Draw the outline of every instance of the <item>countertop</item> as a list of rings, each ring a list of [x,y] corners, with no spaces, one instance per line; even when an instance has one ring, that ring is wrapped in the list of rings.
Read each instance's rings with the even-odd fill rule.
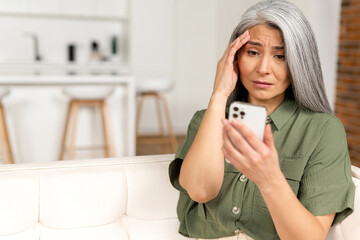
[[[135,84],[133,76],[129,74],[113,75],[109,74],[93,75],[76,75],[58,74],[60,75],[46,74],[33,75],[25,74],[11,74],[7,75],[0,75],[0,86],[30,86],[39,85],[43,86],[56,85],[116,85],[131,84]]]

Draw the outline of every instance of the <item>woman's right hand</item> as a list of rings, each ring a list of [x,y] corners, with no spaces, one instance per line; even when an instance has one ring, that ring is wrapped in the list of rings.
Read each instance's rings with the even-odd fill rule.
[[[235,62],[234,60],[236,52],[246,43],[250,40],[250,36],[248,30],[247,30],[232,42],[225,51],[222,57],[217,64],[217,70],[214,84],[213,89],[213,95],[217,93],[224,94],[226,98],[229,96],[235,87],[238,77],[238,70],[237,59]]]

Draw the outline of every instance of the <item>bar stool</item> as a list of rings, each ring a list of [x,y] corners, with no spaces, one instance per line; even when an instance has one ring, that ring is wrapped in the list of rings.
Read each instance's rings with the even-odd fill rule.
[[[173,81],[169,79],[154,78],[150,79],[137,80],[136,84],[136,88],[138,97],[137,114],[136,127],[136,140],[137,144],[151,144],[158,143],[163,145],[162,152],[167,153],[168,148],[169,144],[172,152],[176,152],[178,146],[175,134],[174,133],[168,108],[166,100],[162,93],[171,89],[174,85]],[[157,115],[158,122],[160,131],[158,135],[148,136],[140,136],[139,131],[142,108],[145,98],[154,98],[156,103]],[[166,136],[163,121],[162,110],[165,114],[166,123],[168,131]]]
[[[5,114],[3,105],[1,100],[7,95],[9,94],[9,89],[5,88],[0,88],[0,140],[1,150],[2,162],[6,164],[13,164],[14,162],[13,155],[9,138],[7,127]]]
[[[77,127],[77,123],[78,111],[80,107],[99,107],[101,112],[103,140],[104,143],[102,148],[103,148],[105,157],[115,157],[115,152],[113,140],[111,135],[111,131],[109,123],[109,115],[106,102],[106,98],[112,94],[114,90],[114,87],[100,86],[78,86],[74,87],[68,87],[63,89],[64,94],[65,94],[71,98],[68,106],[65,125],[63,135],[60,153],[59,160],[63,160],[66,152],[68,153],[68,159],[74,159],[75,149],[76,151],[75,143],[75,139]],[[70,137],[70,142],[67,148],[67,135],[70,129],[71,130]]]

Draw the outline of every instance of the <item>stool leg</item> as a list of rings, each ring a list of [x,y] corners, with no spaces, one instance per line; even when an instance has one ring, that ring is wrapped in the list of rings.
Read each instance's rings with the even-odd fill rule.
[[[75,141],[77,126],[77,120],[79,107],[79,103],[77,100],[73,100],[73,104],[70,111],[71,113],[71,126],[72,124],[71,131],[70,142],[69,146],[68,155],[68,159],[70,160],[74,158],[75,146]]]
[[[175,153],[177,149],[178,145],[177,142],[173,129],[171,122],[171,120],[167,105],[165,98],[160,94],[159,95],[160,99],[162,100],[165,112],[165,114],[167,121],[168,129],[169,133],[169,137],[172,149],[173,152]]]
[[[105,157],[115,157],[116,154],[115,153],[113,139],[111,135],[109,120],[109,115],[106,102],[104,101],[106,100],[102,100],[100,104],[101,113],[102,119],[103,132],[104,144]]]
[[[158,118],[159,126],[159,132],[160,138],[165,138],[165,132],[163,120],[161,109],[161,96],[160,98],[159,94],[155,94],[155,100]],[[162,153],[164,154],[168,153],[168,143],[162,143]]]
[[[136,137],[138,140],[139,134],[139,129],[141,116],[142,108],[144,100],[144,96],[142,95],[140,95],[137,108],[136,123]]]
[[[7,134],[5,118],[4,112],[2,104],[0,104],[0,119],[1,123],[0,136],[2,159],[3,163],[7,164],[10,163],[14,163],[12,159],[10,158],[9,153],[9,148],[10,144],[7,140],[6,134]]]
[[[69,126],[70,119],[72,107],[73,105],[73,100],[71,100],[68,105],[68,107],[67,111],[65,124],[63,132],[62,142],[61,147],[59,158],[59,160],[63,160],[64,159],[64,155],[66,150],[65,151],[66,146],[67,134]]]
[[[14,162],[13,154],[10,141],[8,131],[8,130],[6,122],[5,115],[3,112],[3,121],[5,137],[6,142],[8,150],[9,162],[13,164]]]

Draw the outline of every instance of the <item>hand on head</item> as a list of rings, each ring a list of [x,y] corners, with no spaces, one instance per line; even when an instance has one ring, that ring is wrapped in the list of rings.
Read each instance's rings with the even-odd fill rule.
[[[235,39],[228,47],[225,51],[222,57],[217,64],[217,70],[214,84],[213,89],[213,94],[219,93],[223,94],[227,97],[229,96],[235,87],[238,77],[238,68],[237,63],[235,57],[237,51],[250,40],[250,36],[248,31],[246,31]]]

